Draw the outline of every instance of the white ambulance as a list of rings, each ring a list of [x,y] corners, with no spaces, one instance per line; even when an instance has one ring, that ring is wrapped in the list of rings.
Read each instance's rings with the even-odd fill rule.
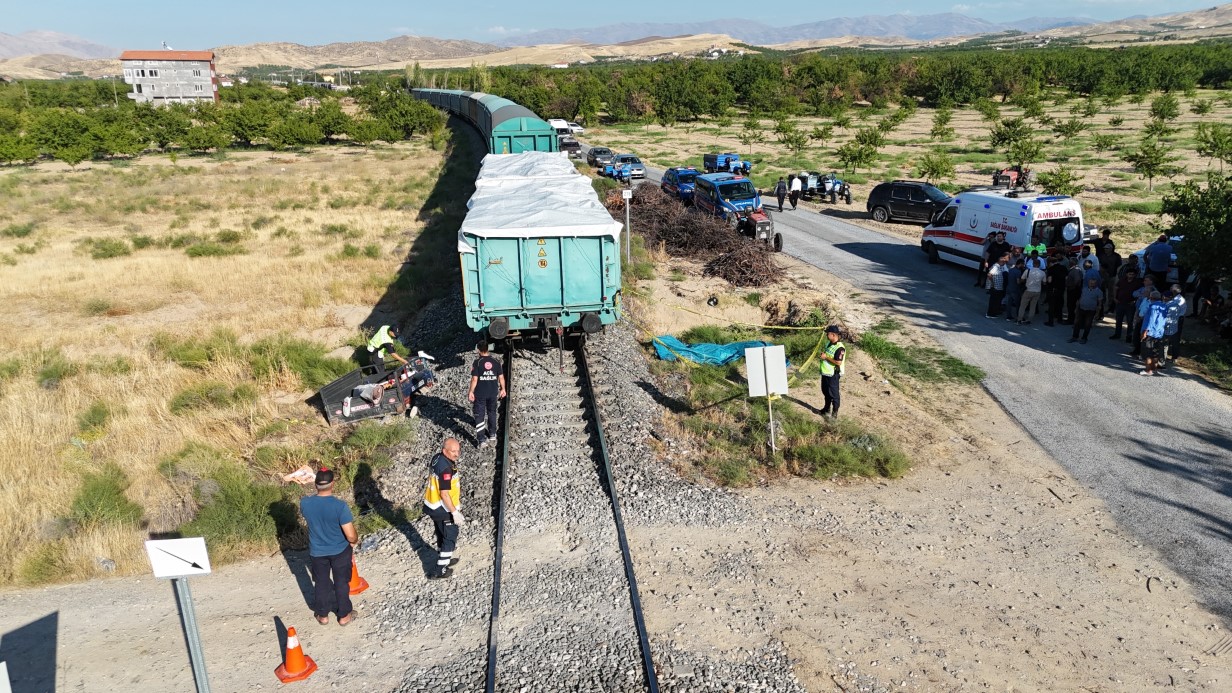
[[[970,267],[978,267],[982,258],[984,241],[989,233],[1005,232],[1007,244],[1019,247],[1043,243],[1048,249],[1061,248],[1068,254],[1080,252],[1083,242],[1083,221],[1081,205],[1073,197],[1042,195],[1036,192],[997,188],[977,188],[957,194],[948,206],[938,213],[922,232],[921,248],[928,256],[930,264],[938,262],[941,258]]]

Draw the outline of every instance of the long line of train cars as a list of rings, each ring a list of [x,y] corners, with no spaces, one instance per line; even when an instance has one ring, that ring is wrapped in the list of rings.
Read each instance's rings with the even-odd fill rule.
[[[478,130],[488,147],[458,238],[466,321],[469,327],[499,341],[535,335],[556,340],[596,333],[619,318],[621,297],[620,224],[613,220],[590,183],[559,149],[554,128],[527,109],[505,99],[478,92],[415,89],[413,95],[466,120]]]
[[[528,151],[560,152],[556,130],[532,111],[510,100],[490,94],[457,90],[413,89],[412,95],[437,107],[450,112],[466,120],[479,131],[487,143],[488,151],[493,154],[516,154]]]

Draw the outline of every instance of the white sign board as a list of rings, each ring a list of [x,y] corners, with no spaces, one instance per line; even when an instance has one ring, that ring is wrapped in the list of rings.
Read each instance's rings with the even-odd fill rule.
[[[204,537],[145,541],[145,547],[156,578],[171,578],[188,577],[209,574],[211,569]]]
[[[780,345],[775,346],[746,348],[745,353],[750,397],[756,397],[788,393],[788,382],[786,368],[785,346]]]
[[[0,693],[12,693],[11,684],[8,673],[6,663],[0,660]]]
[[[622,196],[624,200],[628,200],[632,199],[633,195],[633,189],[623,189],[622,192]]]

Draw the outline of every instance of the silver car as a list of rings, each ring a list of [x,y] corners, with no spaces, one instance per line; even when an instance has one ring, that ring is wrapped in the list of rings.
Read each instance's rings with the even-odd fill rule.
[[[612,164],[615,167],[621,167],[628,165],[630,169],[630,178],[645,178],[646,173],[645,168],[639,158],[634,155],[628,154],[621,154],[613,157]]]

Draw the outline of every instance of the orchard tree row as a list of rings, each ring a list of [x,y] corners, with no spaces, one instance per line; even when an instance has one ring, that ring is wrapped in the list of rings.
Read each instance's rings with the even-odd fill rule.
[[[365,145],[378,141],[400,141],[421,133],[439,141],[446,116],[402,90],[367,86],[351,90],[360,112],[350,116],[331,92],[306,88],[279,90],[255,83],[225,90],[222,103],[175,104],[159,107],[135,103],[112,94],[107,82],[33,82],[0,89],[0,163],[21,163],[49,157],[74,165],[89,159],[133,156],[147,150],[185,150],[202,153],[235,146],[252,147],[266,146],[276,150],[345,141]],[[308,94],[316,100],[300,107],[296,100]]]
[[[859,100],[881,107],[890,102],[920,101],[929,106],[959,106],[992,96],[1001,102],[1051,89],[1067,89],[1077,95],[1100,98],[1155,92],[1185,92],[1199,87],[1222,88],[1232,83],[1232,45],[1219,42],[1188,45],[1135,47],[1115,50],[1075,48],[1004,51],[981,50],[887,51],[832,51],[773,58],[754,55],[718,60],[673,60],[644,63],[584,66],[565,70],[536,67],[481,67],[444,71],[407,70],[406,81],[412,86],[488,91],[518,102],[544,117],[592,120],[602,111],[614,122],[660,122],[666,124],[709,116],[720,117],[737,105],[753,114],[806,113],[830,116]]]

